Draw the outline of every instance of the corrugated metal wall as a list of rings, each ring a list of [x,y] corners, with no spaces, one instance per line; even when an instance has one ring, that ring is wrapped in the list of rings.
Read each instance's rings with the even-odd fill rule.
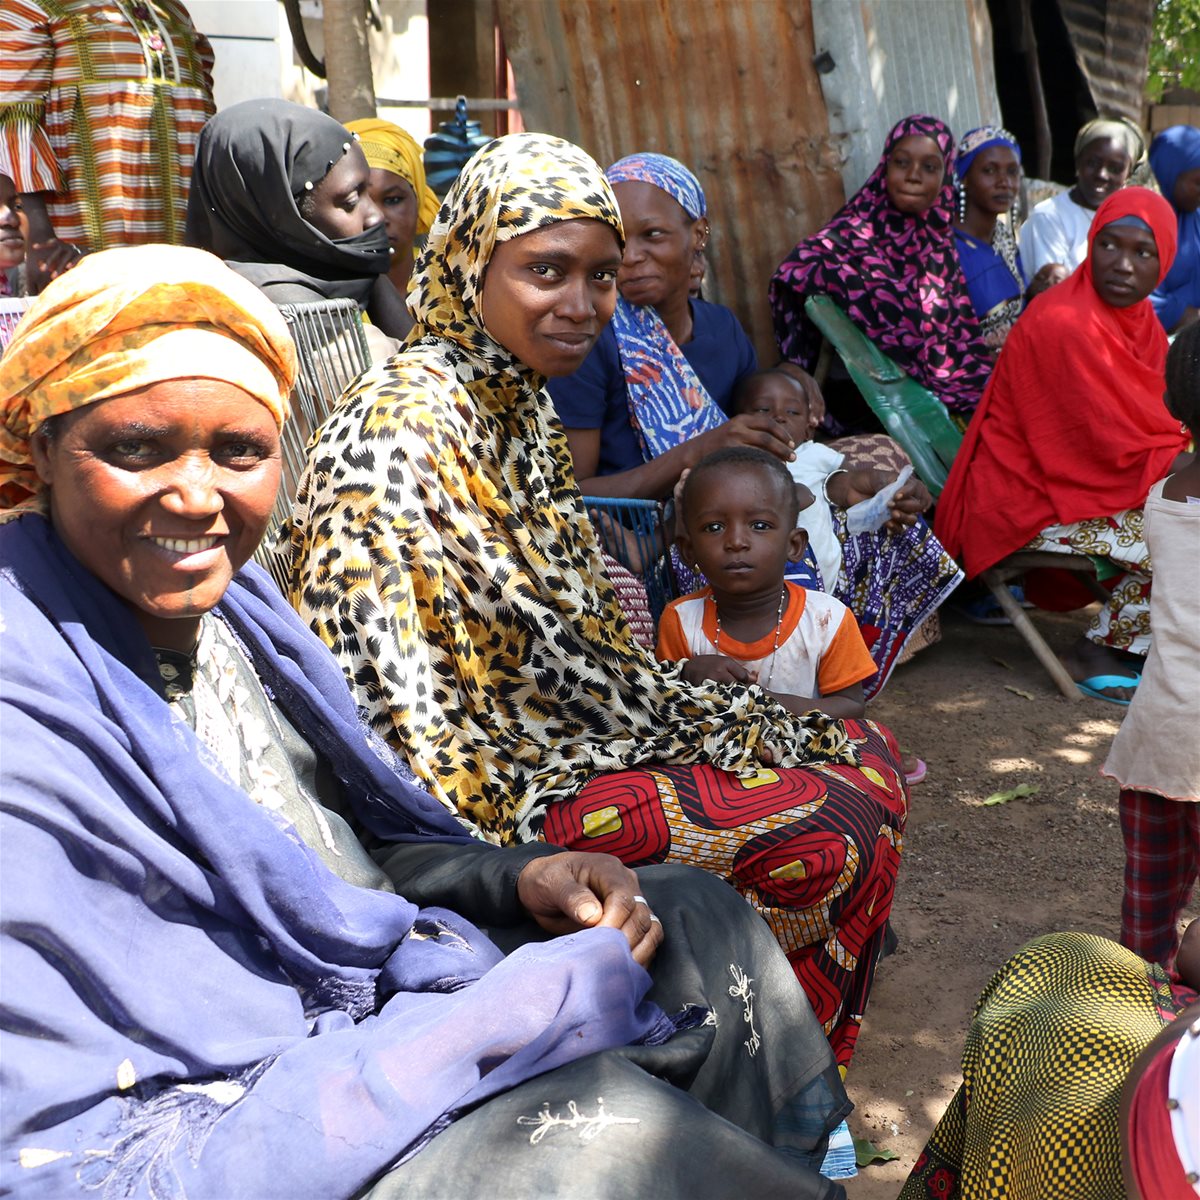
[[[735,309],[765,361],[775,360],[766,295],[768,279],[798,237],[818,227],[844,201],[838,149],[830,139],[824,103],[815,70],[809,0],[695,0],[500,0],[501,28],[514,70],[525,127],[558,134],[583,146],[604,166],[639,149],[669,153],[689,164],[705,188],[713,234],[706,294]]]
[[[795,241],[819,228],[875,166],[887,129],[901,116],[922,110],[944,117],[957,133],[998,116],[986,0],[499,0],[499,14],[526,127],[557,134],[584,146],[603,166],[634,150],[654,150],[678,156],[696,172],[705,189],[714,233],[706,294],[736,310],[765,361],[774,361],[775,350],[766,300],[768,279]],[[829,50],[833,68],[820,75],[813,62],[818,50]],[[814,45],[814,17],[821,36]]]
[[[1060,9],[1075,51],[1077,60],[1091,91],[1097,110],[1105,116],[1125,116],[1140,124],[1143,119],[1144,100],[1155,0],[1060,0]]]
[[[821,78],[832,133],[845,138],[846,162],[843,174],[847,195],[856,190],[876,166],[885,136],[898,119],[913,113],[928,113],[945,120],[957,137],[982,123],[999,123],[1000,110],[995,86],[991,29],[985,0],[864,0],[860,4],[841,0],[811,0],[817,51],[827,50],[836,66]]]

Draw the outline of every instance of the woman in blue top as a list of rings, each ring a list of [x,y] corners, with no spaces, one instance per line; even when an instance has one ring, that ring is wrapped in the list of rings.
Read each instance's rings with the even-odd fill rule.
[[[1150,298],[1156,313],[1169,334],[1197,320],[1200,303],[1200,128],[1179,124],[1164,131],[1155,137],[1149,152],[1150,163],[1163,195],[1172,205],[1178,217],[1178,251],[1171,270]]]
[[[567,437],[579,490],[585,495],[659,500],[670,495],[681,474],[717,448],[740,445],[762,449],[789,463],[822,419],[826,410],[818,386],[802,368],[790,363],[786,372],[801,383],[808,428],[789,430],[787,419],[765,408],[738,413],[732,399],[739,383],[756,370],[756,355],[735,315],[726,308],[688,297],[697,254],[706,246],[709,232],[704,194],[693,172],[672,157],[646,152],[622,158],[605,172],[619,204],[626,240],[617,281],[620,294],[612,321],[575,374],[549,380],[548,389]],[[903,529],[850,535],[841,516],[836,527],[846,552],[838,579],[821,581],[810,565],[791,576],[839,597],[871,633],[867,640],[879,670],[866,689],[869,698],[884,685],[908,637],[958,584],[961,574],[922,520]],[[703,586],[680,560],[674,567],[683,592]],[[905,775],[923,778],[923,766],[907,755]]]
[[[709,231],[704,194],[696,177],[682,163],[663,154],[643,153],[622,158],[605,172],[620,206],[626,241],[618,281],[620,293],[615,316],[577,373],[550,381],[549,392],[567,434],[579,487],[585,495],[656,499],[668,497],[681,474],[710,452],[728,445],[752,445],[788,460],[794,447],[771,421],[761,414],[727,417],[736,383],[757,369],[756,354],[736,316],[725,307],[689,297],[689,283],[696,256],[707,244]]]
[[[981,324],[987,345],[998,353],[1028,299],[1065,277],[1067,271],[1058,264],[1045,264],[1030,283],[1027,279],[1014,233],[1022,172],[1020,147],[1012,134],[996,126],[982,126],[963,135],[955,163],[958,209],[954,227],[955,246],[973,308]]]

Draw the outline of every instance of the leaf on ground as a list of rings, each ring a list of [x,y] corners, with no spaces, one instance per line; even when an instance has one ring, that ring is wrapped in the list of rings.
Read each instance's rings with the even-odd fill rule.
[[[1021,784],[1009,790],[994,793],[983,801],[983,806],[994,806],[1003,804],[1015,799],[1023,798],[1036,794],[1040,786],[1036,784]]]
[[[992,661],[998,665],[1006,669],[1010,670],[1014,669],[1006,661],[1001,658],[993,656]]]
[[[1004,689],[1019,696],[1031,701],[1036,699],[1035,695],[1029,692],[1011,685],[1004,685]]]
[[[889,1149],[876,1147],[868,1138],[854,1137],[853,1144],[855,1153],[856,1165],[861,1168],[876,1162],[885,1162],[897,1159],[899,1156],[897,1152]]]

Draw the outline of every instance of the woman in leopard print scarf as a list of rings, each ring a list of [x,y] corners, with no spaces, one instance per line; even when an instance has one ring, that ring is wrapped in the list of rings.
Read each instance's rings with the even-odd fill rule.
[[[318,436],[298,495],[293,526],[293,602],[339,658],[374,728],[408,758],[419,779],[484,838],[503,843],[537,838],[615,854],[632,864],[670,860],[705,866],[728,879],[763,912],[783,944],[844,1066],[849,1059],[891,902],[907,800],[892,737],[872,724],[792,716],[752,685],[687,685],[678,666],[661,666],[633,639],[604,573],[598,543],[573,477],[567,444],[544,386],[546,377],[575,370],[612,314],[623,237],[618,208],[600,169],[583,151],[555,137],[520,133],[492,141],[468,163],[445,201],[416,268],[408,302],[417,324],[403,352],[360,379]]]

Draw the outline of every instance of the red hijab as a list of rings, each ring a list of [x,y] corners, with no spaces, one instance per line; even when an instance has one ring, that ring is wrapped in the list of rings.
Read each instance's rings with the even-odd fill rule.
[[[1044,528],[1141,507],[1152,483],[1163,477],[1188,439],[1163,403],[1167,339],[1148,299],[1120,309],[1103,302],[1092,283],[1091,254],[1096,237],[1107,224],[1132,215],[1149,224],[1159,253],[1159,282],[1170,268],[1176,249],[1175,214],[1164,198],[1142,187],[1127,187],[1102,202],[1090,227],[1088,258],[1063,282],[1036,299],[1011,331],[953,465],[937,509],[934,531],[972,577],[1025,544]]]

